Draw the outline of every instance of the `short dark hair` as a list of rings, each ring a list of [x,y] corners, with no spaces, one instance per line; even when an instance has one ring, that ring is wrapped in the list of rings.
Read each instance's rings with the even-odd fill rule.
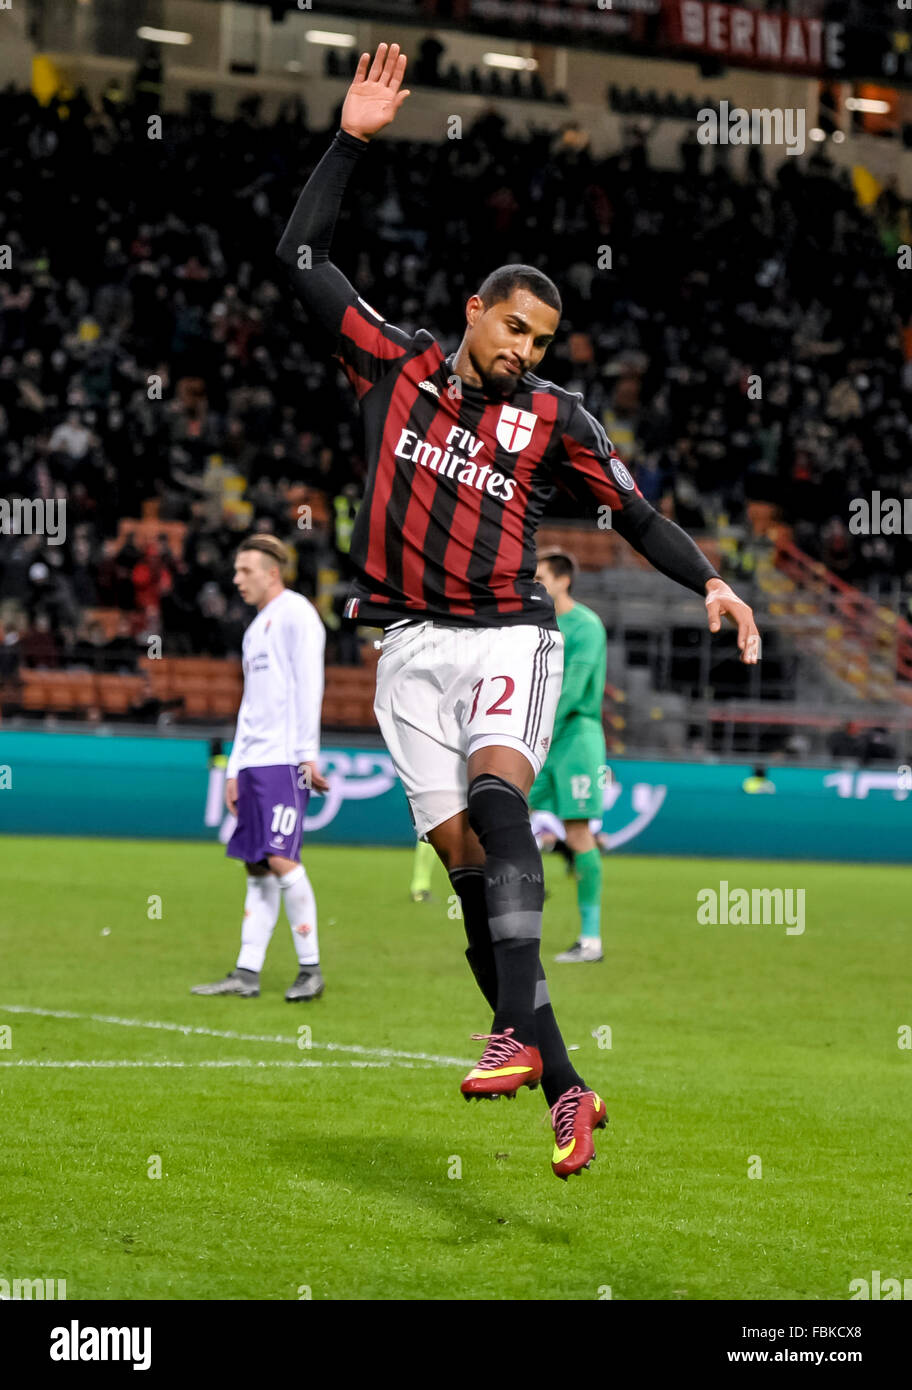
[[[538,563],[546,563],[556,578],[569,578],[568,593],[572,589],[579,572],[579,565],[575,557],[569,552],[556,547],[551,547],[538,553]]]
[[[484,280],[477,293],[484,303],[486,309],[497,303],[510,298],[516,288],[527,290],[543,302],[560,313],[562,309],[561,297],[557,288],[551,279],[535,267],[524,264],[508,264],[494,270]]]
[[[289,559],[288,552],[283,542],[273,535],[262,533],[258,533],[249,537],[238,546],[236,553],[238,555],[245,551],[255,550],[263,553],[277,564],[283,577],[288,565]]]

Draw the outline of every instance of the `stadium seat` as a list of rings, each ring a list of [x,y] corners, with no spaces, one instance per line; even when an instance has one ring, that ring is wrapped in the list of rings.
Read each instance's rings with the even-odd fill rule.
[[[209,687],[204,683],[202,687],[187,689],[180,693],[183,703],[183,713],[190,717],[205,717],[211,713],[211,693]]]
[[[100,675],[95,678],[98,701],[103,713],[126,714],[132,703],[141,697],[143,686],[142,678],[138,676],[122,675]]]
[[[232,685],[216,682],[209,689],[209,712],[216,717],[234,718],[237,714],[241,697],[241,689]]]
[[[170,682],[173,695],[184,697],[191,695],[195,697],[206,694],[210,688],[211,684],[210,679],[203,674],[180,672],[172,673]]]

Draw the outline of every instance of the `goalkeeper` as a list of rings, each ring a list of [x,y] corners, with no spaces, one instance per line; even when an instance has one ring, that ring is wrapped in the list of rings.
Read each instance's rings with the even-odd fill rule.
[[[597,962],[603,960],[600,925],[602,881],[601,855],[588,821],[602,816],[602,785],[607,753],[602,721],[602,704],[606,680],[606,635],[603,623],[593,611],[569,596],[579,568],[573,556],[556,548],[539,552],[536,580],[546,588],[554,603],[559,628],[564,640],[564,673],[550,750],[529,796],[530,811],[549,811],[565,823],[567,848],[574,854],[580,922],[579,938],[568,950],[554,957],[560,963]]]

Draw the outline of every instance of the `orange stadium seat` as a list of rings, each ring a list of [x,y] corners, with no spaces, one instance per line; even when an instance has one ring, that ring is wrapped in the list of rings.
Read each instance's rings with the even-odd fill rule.
[[[43,679],[44,673],[39,671],[23,670],[21,674],[22,686],[21,699],[23,707],[27,710],[42,710],[46,708],[46,697]]]
[[[172,679],[170,668],[155,669],[164,665],[160,662],[152,662],[148,671],[148,675],[153,695],[162,700],[167,700],[173,697]]]
[[[184,697],[188,695],[198,696],[205,693],[210,689],[211,683],[207,676],[194,673],[176,672],[171,675],[171,687],[172,695]]]
[[[98,675],[96,679],[98,702],[104,713],[126,714],[132,703],[142,696],[142,677],[129,675]]]
[[[353,727],[358,725],[362,714],[362,704],[356,697],[334,697],[330,700],[324,701],[323,714],[323,722],[328,728]]]
[[[222,684],[217,682],[210,687],[209,694],[209,712],[214,716],[232,718],[236,716],[239,708],[241,691],[233,685]]]
[[[211,692],[207,682],[199,686],[182,690],[179,694],[183,701],[183,714],[192,717],[203,717],[210,714]]]
[[[59,712],[83,710],[96,702],[94,674],[87,672],[25,670],[21,672],[22,684],[21,701],[24,709],[35,712]]]

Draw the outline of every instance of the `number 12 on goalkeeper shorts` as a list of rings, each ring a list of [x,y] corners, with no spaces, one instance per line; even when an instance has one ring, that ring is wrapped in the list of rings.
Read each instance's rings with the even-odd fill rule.
[[[583,774],[571,776],[571,798],[576,801],[587,801],[590,795],[591,783],[592,780],[590,776]]]

